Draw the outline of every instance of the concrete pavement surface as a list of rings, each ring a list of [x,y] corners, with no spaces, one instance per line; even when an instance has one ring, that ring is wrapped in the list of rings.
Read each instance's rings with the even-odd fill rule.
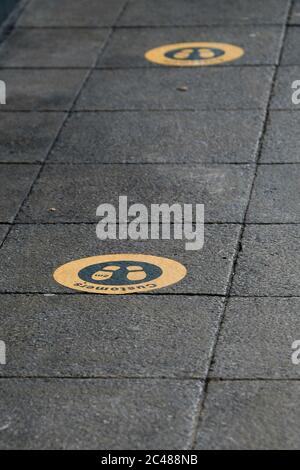
[[[0,109],[0,340],[6,344],[6,361],[0,361],[0,449],[298,449],[300,445],[300,365],[292,361],[294,341],[300,340],[300,196],[299,107],[291,102],[293,80],[300,80],[300,0],[27,0],[22,2],[14,23],[0,45],[0,77],[7,85],[7,101]],[[101,254],[138,253],[169,258],[184,264],[188,274],[180,282],[138,295],[96,295],[71,289],[54,281],[53,272],[67,262]],[[96,236],[96,208],[102,203],[118,204],[119,195],[127,195],[129,204],[205,204],[205,241],[201,251],[186,251],[184,240],[99,240]],[[145,53],[162,45],[192,42],[223,43],[241,47],[243,56],[215,65],[192,67],[166,66],[146,60]]]

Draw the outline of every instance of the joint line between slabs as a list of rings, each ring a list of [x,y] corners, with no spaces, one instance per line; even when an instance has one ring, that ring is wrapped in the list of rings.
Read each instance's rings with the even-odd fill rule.
[[[79,26],[81,25],[60,25],[62,26],[54,25],[50,26],[42,25],[16,25],[16,29],[38,29],[36,30],[45,29],[75,29],[73,30],[82,29],[106,29],[113,28],[117,30],[132,29],[160,29],[158,28],[167,29],[182,29],[201,28],[205,27],[210,28],[220,28],[245,27],[273,27],[275,26],[282,27],[286,24],[284,22],[264,23],[251,22],[251,23],[240,22],[236,22],[228,23],[209,23],[187,24],[169,24],[143,25],[139,24],[135,25],[108,24],[99,26],[91,25]],[[289,23],[287,26],[300,27],[300,24],[294,23]]]
[[[36,176],[33,180],[28,191],[25,196],[21,202],[12,222],[3,239],[0,244],[0,250],[6,241],[8,236],[11,231],[18,216],[20,212],[30,196],[32,192],[35,185],[40,177],[46,162],[54,147],[68,119],[72,113],[79,98],[83,89],[95,68],[100,56],[104,52],[109,41],[112,35],[114,29],[111,28],[105,41],[101,48],[99,50],[95,58],[93,66],[91,68],[87,69],[88,71],[72,101],[71,106],[66,111],[66,113],[49,149],[44,159],[41,164],[40,168]],[[129,0],[127,0],[116,19],[116,23],[118,21],[123,11]],[[9,32],[11,33],[14,28]]]
[[[186,381],[204,382],[204,378],[200,376],[177,376],[155,375],[146,376],[132,375],[89,375],[85,376],[73,375],[47,375],[31,374],[25,375],[10,374],[6,375],[0,376],[0,380],[53,380],[127,380],[155,380]],[[206,380],[210,383],[213,382],[217,383],[230,382],[300,382],[300,377],[295,377],[286,378],[282,377],[278,378],[274,377],[236,377],[230,378],[216,377],[212,377]]]
[[[46,70],[88,70],[91,68],[87,66],[52,66],[20,65],[21,66],[16,65],[6,66],[0,67],[0,71],[11,70],[37,70],[41,71]],[[116,71],[139,70],[162,70],[166,69],[166,65],[153,65],[143,64],[145,65],[129,66],[111,66],[99,65],[94,67],[94,70],[101,71]],[[278,65],[277,61],[270,63],[262,63],[252,64],[248,63],[240,64],[233,64],[229,63],[227,64],[209,65],[209,69],[230,68],[254,68],[267,68],[274,67]],[[280,67],[287,67],[296,66],[300,64],[285,64]],[[194,68],[194,66],[186,66],[184,70],[190,70]],[[115,28],[110,28],[113,30]]]
[[[91,293],[85,292],[77,292],[37,291],[0,291],[0,298],[2,295],[23,296],[67,296],[93,296],[96,295]],[[215,298],[226,300],[226,293],[189,293],[163,292],[149,293],[145,292],[143,293],[136,293],[132,295],[141,297],[164,296],[180,296],[184,297]],[[293,294],[277,295],[259,295],[251,294],[247,295],[237,294],[233,294],[227,299],[281,299],[285,300],[290,299],[299,299],[300,295]]]
[[[104,52],[113,32],[113,27],[109,33],[104,43],[98,52],[95,58],[93,66],[91,68],[87,69],[88,71],[79,88],[73,99],[71,104],[65,115],[53,141],[44,159],[41,164],[40,168],[36,176],[33,180],[31,185],[27,193],[20,204],[18,209],[8,230],[5,236],[0,244],[0,250],[5,242],[20,212],[24,206],[31,194],[35,185],[38,181],[40,177],[45,166],[45,164],[53,149],[68,119],[72,113],[80,96],[82,91],[90,77],[95,68],[100,56]],[[117,17],[116,22],[118,20],[123,10],[123,8]]]
[[[209,362],[203,390],[201,395],[199,398],[199,404],[195,419],[194,427],[192,435],[191,446],[191,450],[194,450],[197,444],[197,437],[201,422],[201,418],[205,405],[208,394],[208,389],[209,379],[218,343],[230,296],[233,284],[235,272],[243,240],[246,224],[246,220],[249,207],[253,192],[258,170],[258,165],[262,154],[263,140],[265,134],[270,111],[270,106],[274,88],[278,72],[279,65],[276,65],[273,74],[272,80],[270,85],[268,101],[265,110],[264,123],[258,140],[256,161],[254,173],[246,207],[244,213],[243,221],[237,242],[237,248],[235,252],[235,256],[233,260],[226,293],[223,310],[221,314]],[[287,13],[286,21],[283,29],[279,55],[278,58],[278,64],[280,64],[287,32],[288,23],[292,10],[294,0],[290,0]]]
[[[6,221],[0,222],[0,226],[53,226],[66,226],[70,225],[77,226],[90,226],[97,225],[98,221],[90,221],[85,221],[33,221],[24,222],[20,221],[12,221],[14,222]],[[247,222],[244,226],[299,226],[300,222]],[[244,222],[238,221],[219,221],[209,221],[205,222],[205,226],[216,226],[220,225],[229,226],[242,226]],[[128,226],[130,222],[126,224],[121,224],[118,220],[115,226],[124,225]],[[150,241],[149,237],[147,240],[135,240],[139,243]],[[171,221],[170,223],[171,227],[178,225]],[[195,220],[191,221],[193,225],[197,224]],[[161,223],[160,222],[159,226],[161,227],[165,224]],[[170,239],[163,239],[164,242]],[[174,239],[169,240],[174,242]]]

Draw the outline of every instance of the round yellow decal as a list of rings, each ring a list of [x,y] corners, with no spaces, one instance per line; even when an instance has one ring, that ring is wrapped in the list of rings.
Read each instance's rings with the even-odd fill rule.
[[[54,279],[60,284],[76,290],[98,294],[122,294],[141,293],[161,288],[175,283],[184,278],[187,272],[185,267],[177,261],[166,258],[140,254],[112,254],[85,258],[69,262],[59,267],[53,274]]]
[[[146,52],[145,57],[148,60],[155,63],[170,66],[202,66],[215,65],[235,60],[243,56],[244,50],[237,46],[229,44],[213,42],[189,42],[187,43],[183,43],[171,44],[159,47]]]

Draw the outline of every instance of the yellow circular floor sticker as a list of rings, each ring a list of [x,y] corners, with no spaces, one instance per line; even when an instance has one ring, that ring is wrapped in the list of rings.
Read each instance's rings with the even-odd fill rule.
[[[141,293],[157,289],[173,284],[184,278],[187,272],[185,267],[177,261],[166,258],[140,254],[112,254],[85,258],[69,262],[61,266],[54,272],[53,277],[58,283],[75,290],[99,294],[122,294]]]
[[[186,43],[181,43],[165,45],[146,52],[145,58],[151,62],[164,65],[173,66],[202,66],[215,65],[235,60],[243,56],[244,50],[237,46],[229,44],[213,42],[190,42]]]

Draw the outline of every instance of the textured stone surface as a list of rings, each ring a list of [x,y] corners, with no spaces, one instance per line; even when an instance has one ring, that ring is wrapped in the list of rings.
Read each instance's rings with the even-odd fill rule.
[[[259,378],[276,379],[300,377],[300,366],[292,364],[292,345],[294,341],[299,339],[300,320],[299,316],[300,304],[300,298],[231,298],[228,306],[218,342],[212,376],[226,378],[247,378],[252,379]]]
[[[77,110],[139,110],[148,109],[152,110],[177,109],[230,109],[234,108],[245,109],[253,109],[264,108],[268,99],[273,71],[273,67],[253,67],[248,68],[238,67],[224,67],[204,68],[197,72],[193,69],[177,69],[169,68],[118,70],[95,70],[86,84],[77,104]],[[186,91],[182,91],[182,87],[187,87]]]
[[[122,449],[186,449],[190,443],[194,426],[194,417],[201,397],[202,385],[200,381],[136,380],[90,380],[62,380],[56,379],[40,380],[20,379],[12,380],[0,379],[0,408],[2,419],[2,428],[0,436],[0,449],[79,449],[111,450]]]
[[[139,66],[144,67],[157,65],[145,59],[144,55],[148,50],[165,45],[184,42],[216,42],[232,44],[240,47],[244,49],[244,55],[235,61],[225,62],[221,65],[259,64],[268,65],[277,63],[280,43],[282,38],[282,26],[276,26],[260,27],[247,25],[230,27],[172,28],[125,28],[117,29],[113,32],[112,37],[104,53],[99,57],[98,66],[103,67],[128,67]]]
[[[51,2],[40,0],[32,0],[20,18],[17,26],[46,27],[72,27],[89,27],[110,26],[115,22],[127,0],[51,0]]]
[[[291,24],[299,25],[300,23],[300,4],[299,0],[294,0],[291,14],[290,23]]]
[[[50,156],[50,162],[64,162],[83,163],[87,162],[110,163],[228,163],[247,163],[254,162],[256,155],[258,138],[262,129],[263,111],[221,111],[191,112],[187,111],[153,112],[141,111],[139,112],[99,112],[83,113],[79,112],[72,114],[65,126]]]
[[[257,176],[254,187],[247,217],[247,221],[252,222],[283,223],[300,222],[300,207],[299,203],[300,183],[300,166],[296,165],[263,165],[259,167]]]
[[[64,119],[64,113],[44,113],[32,112],[29,117],[27,113],[9,112],[3,112],[0,116],[1,125],[0,142],[0,161],[7,162],[42,162],[46,157]]]
[[[15,226],[11,232],[0,254],[1,290],[12,292],[75,292],[56,283],[52,276],[55,269],[69,261],[96,255],[114,253],[142,253],[171,258],[184,264],[188,271],[186,278],[173,286],[162,288],[159,293],[194,293],[225,294],[240,229],[239,225],[208,225],[205,229],[205,242],[203,250],[197,251],[185,251],[185,241],[179,240],[118,241],[120,240],[102,241],[97,239],[95,231],[95,225],[68,225],[47,225],[41,226],[31,225]]]
[[[109,33],[109,29],[38,29],[16,29],[3,44],[0,50],[0,67],[89,67],[93,65],[107,38]]]
[[[38,172],[39,168],[37,165],[8,165],[2,164],[0,167],[0,222],[12,222],[20,207],[24,199],[27,195],[34,180]]]
[[[281,63],[283,65],[300,65],[299,52],[299,48],[300,32],[298,27],[289,27],[287,30],[287,34],[285,40],[283,53]]]
[[[299,243],[300,229],[300,225],[269,225],[263,226],[251,225],[246,227],[242,248],[237,263],[233,285],[233,294],[242,295],[284,296],[300,294],[300,280],[299,276],[300,264],[300,257],[298,247]]]
[[[300,382],[287,382],[235,381],[231,382],[213,382],[209,384],[207,398],[201,421],[197,449],[233,449],[237,450],[244,449],[252,450],[261,449],[267,450],[290,449],[298,450],[300,443],[298,428],[300,414],[298,404],[300,397]]]
[[[1,245],[8,231],[9,227],[9,225],[3,224],[1,225],[0,226],[0,243]]]
[[[7,102],[5,106],[5,110],[19,110],[23,111],[50,110],[68,110],[71,106],[82,85],[87,72],[86,70],[63,70],[51,69],[47,70],[31,69],[3,69],[1,72],[1,80],[4,80],[7,85]]]
[[[265,0],[262,4],[259,0],[255,0],[250,3],[246,0],[234,0],[230,2],[225,2],[222,0],[205,0],[200,3],[196,0],[185,0],[184,3],[180,0],[133,0],[127,7],[119,22],[120,24],[132,26],[165,25],[198,25],[252,23],[256,24],[261,23],[282,23],[286,20],[289,3],[289,0]]]
[[[63,166],[63,172],[61,166],[47,165],[20,215],[18,220],[24,222],[99,222],[96,212],[98,205],[105,203],[113,204],[116,209],[118,221],[119,196],[128,196],[128,206],[137,203],[144,204],[150,213],[151,204],[205,204],[205,222],[242,222],[249,195],[253,174],[253,168],[249,166],[227,165],[210,166],[168,165],[81,165]],[[48,210],[55,207],[55,211]]]
[[[191,296],[134,296],[127,302],[117,296],[95,296],[82,294],[65,296],[61,295],[48,296],[38,295],[0,295],[1,312],[5,313],[0,320],[0,338],[7,343],[8,359],[5,367],[0,368],[0,376],[62,376],[93,377],[102,376],[129,377],[161,376],[172,377],[205,377],[214,341],[219,319],[223,307],[221,298]]]
[[[271,101],[271,109],[283,109],[300,110],[300,104],[294,104],[292,101],[292,95],[296,92],[295,98],[299,99],[299,92],[298,94],[299,85],[295,90],[292,87],[293,82],[299,80],[300,72],[300,66],[286,66],[282,67],[279,67],[274,90],[273,95]]]
[[[298,132],[300,125],[300,114],[297,110],[293,111],[272,111],[269,115],[269,119],[264,140],[261,158],[261,163],[300,163],[300,153]]]

